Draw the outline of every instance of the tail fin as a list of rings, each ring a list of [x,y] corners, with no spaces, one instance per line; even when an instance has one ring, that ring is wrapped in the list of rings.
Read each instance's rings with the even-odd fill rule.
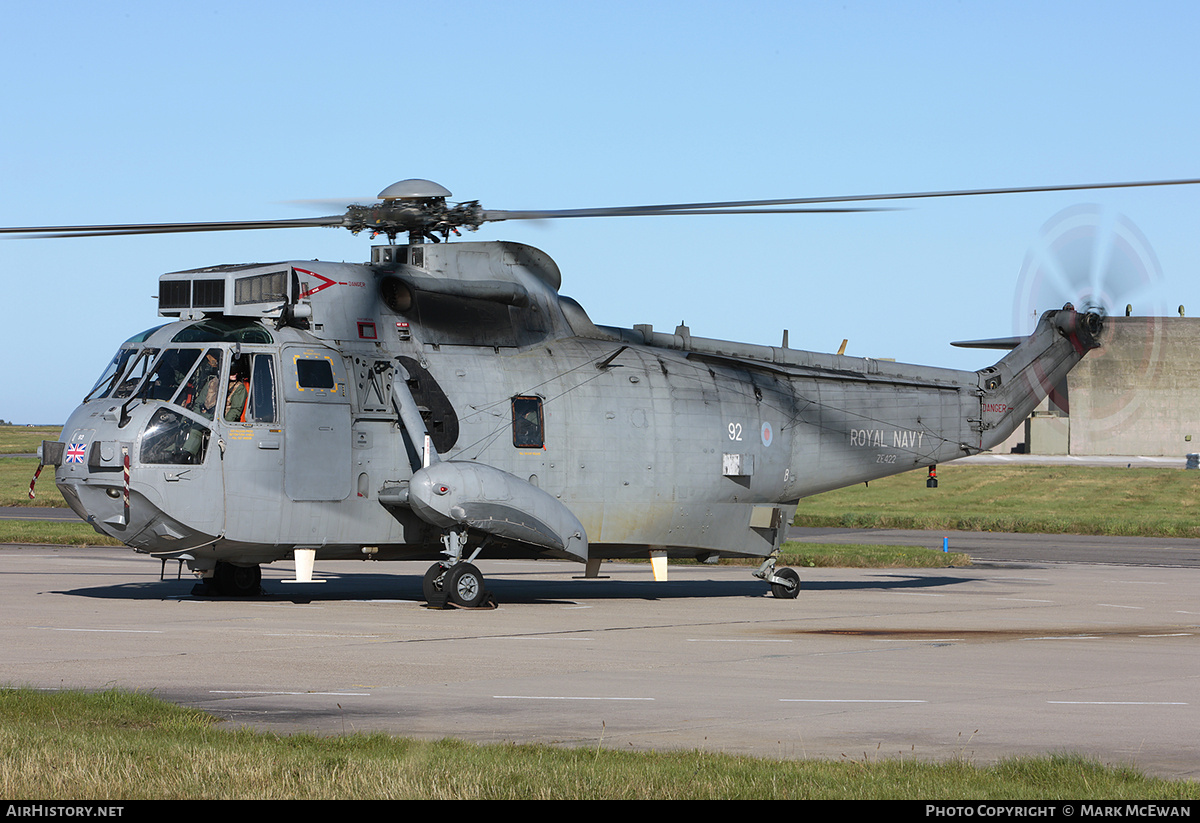
[[[1062,381],[1087,352],[1100,346],[1104,323],[1101,315],[1095,312],[1077,312],[1069,302],[1062,310],[1049,311],[1042,315],[1034,332],[992,367],[980,371],[980,448],[989,449],[1004,441]]]

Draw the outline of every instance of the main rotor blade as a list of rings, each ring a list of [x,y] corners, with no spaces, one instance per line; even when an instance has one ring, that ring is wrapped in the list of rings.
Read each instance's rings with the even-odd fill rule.
[[[484,220],[523,219],[550,219],[558,217],[621,216],[643,216],[655,214],[720,213],[753,213],[767,206],[791,206],[910,199],[924,199],[1007,194],[1094,190],[1200,184],[1200,179],[1178,179],[1173,180],[1001,188],[815,197],[745,201],[733,201],[617,207],[607,208],[546,211],[517,211],[509,212],[484,210]],[[732,210],[714,213],[714,209]]]
[[[728,201],[556,210],[483,210],[475,200],[449,207],[443,200],[386,201],[370,206],[349,205],[344,215],[282,220],[136,224],[0,228],[0,233],[48,237],[79,237],[316,227],[344,227],[357,234],[362,231],[393,236],[401,232],[448,232],[458,227],[477,228],[484,222],[510,220],[536,220],[585,217],[708,214],[729,214],[835,213],[888,210],[881,206],[835,206],[831,204],[1005,194],[1075,191],[1198,184],[1200,179],[1171,180],[899,193],[741,201]],[[819,208],[793,208],[798,206],[823,206]]]
[[[732,214],[737,215],[794,213],[798,214],[847,213],[890,211],[895,209],[883,207],[792,208],[705,208],[698,206],[694,208],[665,206],[661,207],[623,207],[557,210],[526,211],[484,210],[480,214],[484,222],[511,220],[535,220],[565,218],[596,217],[650,216],[704,214]]]
[[[339,216],[262,221],[233,221],[194,223],[122,224],[82,226],[65,226],[0,228],[0,233],[21,234],[51,238],[109,236],[147,234],[245,230],[339,226],[344,225],[344,216]]]

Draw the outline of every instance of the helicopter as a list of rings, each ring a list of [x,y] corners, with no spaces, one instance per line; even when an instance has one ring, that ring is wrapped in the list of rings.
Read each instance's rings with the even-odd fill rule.
[[[363,264],[300,261],[212,266],[161,274],[157,299],[163,323],[125,341],[54,441],[44,441],[38,453],[70,508],[99,532],[160,560],[180,560],[198,578],[194,595],[251,596],[261,593],[262,565],[294,560],[296,583],[313,583],[316,560],[432,560],[421,589],[430,607],[482,608],[495,605],[476,560],[565,557],[597,577],[601,561],[650,556],[656,579],[664,577],[666,558],[762,560],[754,574],[781,600],[798,597],[800,575],[777,562],[785,532],[802,497],[980,453],[1003,442],[1083,357],[1103,342],[1104,311],[1096,305],[1046,310],[1030,337],[1000,341],[1010,351],[991,367],[967,371],[789,349],[697,337],[683,324],[671,332],[596,325],[579,303],[560,293],[562,274],[549,254],[520,242],[459,240],[488,222],[594,217],[878,210],[881,201],[1032,192],[1192,184],[1186,180],[556,210],[502,211],[450,200],[451,192],[433,181],[407,178],[384,189],[374,203],[349,205],[343,214],[286,220],[2,228],[0,232],[48,238],[335,226],[385,239]]]

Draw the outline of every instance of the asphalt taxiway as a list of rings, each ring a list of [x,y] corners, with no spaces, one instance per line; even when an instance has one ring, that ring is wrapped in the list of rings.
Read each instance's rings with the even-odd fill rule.
[[[1200,538],[1156,538],[1138,537],[927,530],[788,527],[788,540],[822,544],[871,544],[913,546],[939,550],[946,546],[948,551],[968,554],[974,562],[1000,561],[1013,562],[1106,564],[1142,566],[1164,566],[1200,568]]]
[[[479,742],[515,741],[642,750],[684,748],[778,757],[968,759],[983,763],[1022,753],[1078,752],[1112,763],[1131,763],[1155,775],[1200,779],[1200,599],[1200,569],[1192,567],[1022,561],[933,570],[804,569],[799,599],[775,600],[745,567],[672,566],[666,583],[653,582],[647,564],[604,564],[600,580],[580,580],[581,566],[550,561],[480,563],[500,606],[486,611],[432,611],[419,602],[424,563],[318,563],[327,582],[299,588],[281,582],[292,573],[284,564],[264,569],[265,596],[249,600],[193,598],[190,580],[126,549],[3,545],[0,558],[0,682],[15,686],[141,689],[255,728],[328,734],[375,730],[430,739],[451,736]]]

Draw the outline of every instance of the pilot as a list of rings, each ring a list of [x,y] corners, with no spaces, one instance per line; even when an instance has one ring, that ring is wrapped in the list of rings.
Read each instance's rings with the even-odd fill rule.
[[[245,414],[249,391],[249,382],[242,366],[236,362],[231,365],[229,377],[224,415],[224,420],[228,422],[245,422]]]
[[[193,383],[201,387],[194,397],[187,398],[184,403],[188,409],[211,420],[218,400],[219,386],[220,354],[218,350],[210,349],[206,354],[204,360],[197,370]],[[202,462],[209,433],[208,429],[194,422],[186,438],[183,449],[193,464]]]
[[[211,419],[216,405],[219,389],[219,375],[220,359],[217,350],[209,350],[206,354],[203,362],[197,372],[196,383],[202,387],[188,406],[191,410]]]

